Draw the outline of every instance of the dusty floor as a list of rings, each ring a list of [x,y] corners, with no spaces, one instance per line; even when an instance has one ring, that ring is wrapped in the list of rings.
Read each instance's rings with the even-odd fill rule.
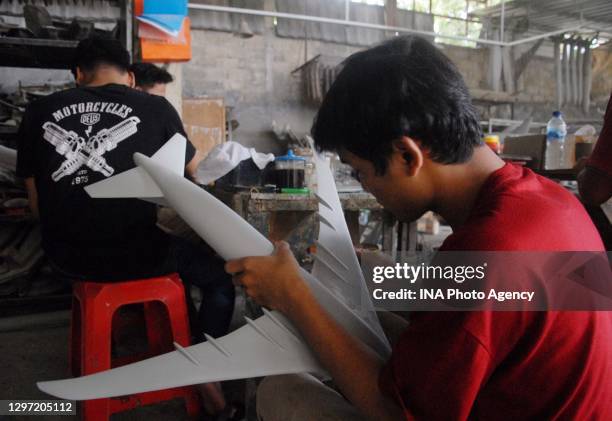
[[[36,381],[57,379],[69,377],[68,368],[68,354],[69,332],[68,326],[65,322],[62,326],[50,327],[28,327],[20,331],[6,332],[0,332],[0,399],[50,399],[50,397],[37,389]],[[111,416],[112,421],[124,421],[141,420],[154,421],[187,420],[186,412],[181,400],[177,400],[159,404],[151,405]],[[223,384],[228,401],[242,401],[244,396],[244,380]],[[0,416],[0,420],[4,421],[33,420],[52,420],[63,421],[79,418],[72,416],[16,416],[6,417]]]

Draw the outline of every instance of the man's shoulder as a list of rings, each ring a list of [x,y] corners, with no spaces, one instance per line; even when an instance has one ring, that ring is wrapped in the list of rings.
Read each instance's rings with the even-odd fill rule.
[[[74,87],[63,90],[55,92],[40,99],[43,100],[47,100],[51,101],[77,95],[82,91],[82,89],[76,86]]]
[[[131,100],[137,103],[146,104],[146,107],[154,113],[164,113],[169,111],[172,107],[169,101],[165,97],[157,95],[150,94],[139,90],[133,89],[128,89],[126,96]]]
[[[173,109],[172,105],[163,97],[146,93],[138,90],[125,87],[125,90],[119,91],[117,86],[106,86],[108,87],[88,88],[80,88],[78,87],[54,93],[45,97],[40,98],[28,105],[27,112],[31,117],[36,117],[66,107],[73,107],[81,104],[86,107],[88,103],[111,104],[122,104],[140,113],[140,115],[146,115],[156,119],[161,119],[171,113]]]
[[[163,98],[156,95],[152,95],[146,92],[136,89],[130,88],[126,88],[125,93],[125,95],[135,99],[144,100],[145,100],[149,102],[155,103],[159,102],[159,98]]]
[[[58,91],[53,93],[36,99],[30,102],[27,108],[30,110],[44,108],[48,106],[52,106],[59,102],[67,101],[73,98],[79,94],[79,87],[75,87],[60,91]]]
[[[155,104],[155,106],[160,108],[161,110],[166,111],[173,109],[172,105],[165,97],[158,95],[151,94],[145,93],[143,91],[143,94],[148,96],[149,100],[152,100],[152,104]]]
[[[527,170],[512,169],[512,176],[491,187],[491,191],[485,194],[466,224],[449,237],[443,246],[444,250],[519,251],[524,250],[598,250],[600,246],[600,239],[588,215],[578,200],[564,188],[554,182]]]

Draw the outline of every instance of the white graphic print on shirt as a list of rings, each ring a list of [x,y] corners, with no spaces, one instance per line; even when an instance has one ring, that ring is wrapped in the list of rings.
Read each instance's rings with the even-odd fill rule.
[[[100,121],[100,113],[94,113],[81,114],[80,122],[88,127],[85,131],[87,141],[72,130],[68,131],[53,122],[48,121],[43,124],[44,133],[43,137],[55,147],[56,152],[65,157],[64,163],[52,174],[52,179],[56,182],[65,176],[73,174],[84,165],[94,171],[99,172],[108,177],[114,173],[114,169],[108,164],[103,156],[106,152],[116,148],[118,143],[137,133],[137,124],[141,122],[138,117],[132,116],[109,128],[102,129],[90,137],[94,124]],[[128,107],[112,107],[113,114],[125,116],[133,110]],[[83,111],[95,111],[88,107]],[[111,108],[107,108],[103,111],[110,112]],[[58,121],[57,117],[55,112],[53,117]],[[69,106],[63,108],[69,110]],[[66,117],[66,111],[62,117]]]

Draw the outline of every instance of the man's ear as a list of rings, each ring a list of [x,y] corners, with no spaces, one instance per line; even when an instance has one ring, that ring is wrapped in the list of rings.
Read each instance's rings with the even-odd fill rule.
[[[394,153],[400,154],[404,162],[409,176],[415,176],[419,171],[423,165],[424,158],[424,154],[418,143],[408,136],[404,136],[393,141],[393,149]]]
[[[83,85],[85,81],[84,82],[85,77],[84,73],[82,71],[79,67],[76,67],[76,74],[75,81],[77,85]]]
[[[132,88],[136,88],[136,80],[135,75],[132,71],[128,71],[129,81],[129,87]]]

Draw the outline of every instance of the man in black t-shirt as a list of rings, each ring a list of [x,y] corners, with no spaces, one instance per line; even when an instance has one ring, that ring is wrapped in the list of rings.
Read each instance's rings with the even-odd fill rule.
[[[72,279],[104,282],[137,279],[177,272],[186,284],[201,287],[203,294],[202,308],[197,318],[202,330],[215,338],[227,333],[234,305],[234,288],[230,278],[223,270],[223,262],[186,241],[167,235],[156,226],[156,205],[137,199],[91,199],[83,187],[134,167],[133,154],[138,151],[150,157],[177,132],[186,137],[179,115],[165,98],[132,89],[133,76],[129,71],[129,55],[117,40],[93,38],[80,42],[75,55],[75,74],[78,87],[50,95],[33,102],[26,111],[19,132],[17,175],[24,178],[33,212],[41,218],[44,251],[55,268]],[[198,163],[194,147],[188,141],[185,158],[187,175],[193,175]],[[211,409],[221,409],[225,403],[221,400]],[[200,338],[201,330],[196,326],[193,334]]]

